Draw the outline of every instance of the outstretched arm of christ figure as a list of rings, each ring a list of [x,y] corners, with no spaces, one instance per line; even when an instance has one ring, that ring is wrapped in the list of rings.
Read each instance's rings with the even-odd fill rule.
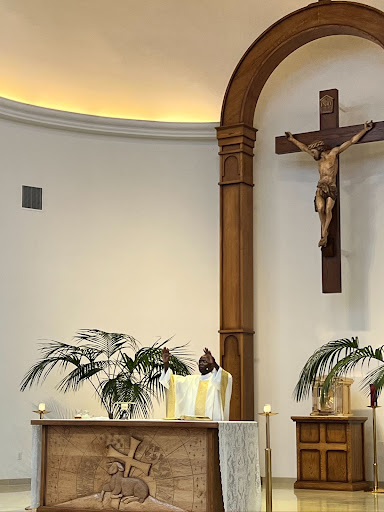
[[[334,153],[339,154],[343,152],[347,149],[354,144],[356,144],[366,133],[372,129],[374,125],[372,120],[364,123],[364,128],[360,132],[355,135],[349,140],[342,144],[338,147],[336,147],[331,151]]]
[[[309,149],[307,145],[299,141],[293,136],[291,132],[285,132],[285,134],[288,140],[294,144],[302,151],[307,153],[312,157],[314,158],[314,154],[312,150]]]

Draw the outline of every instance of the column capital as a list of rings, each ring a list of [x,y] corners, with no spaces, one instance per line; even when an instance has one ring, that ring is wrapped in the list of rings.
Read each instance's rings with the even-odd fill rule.
[[[229,152],[227,146],[235,146],[233,151],[238,153],[239,149],[253,155],[253,150],[256,138],[257,129],[244,123],[241,123],[229,126],[221,126],[216,128],[217,132],[218,144],[226,154]],[[228,150],[226,152],[224,148]]]

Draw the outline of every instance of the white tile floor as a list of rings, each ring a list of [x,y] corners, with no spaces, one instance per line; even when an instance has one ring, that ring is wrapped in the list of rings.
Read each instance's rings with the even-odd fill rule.
[[[361,492],[320,491],[302,490],[294,491],[293,486],[294,480],[274,481],[273,496],[273,508],[274,512],[337,512],[341,511],[354,512],[363,512],[384,511],[384,494],[376,497],[369,493]],[[22,512],[29,504],[30,493],[26,486],[0,486],[0,512]],[[265,510],[265,498],[263,491],[262,510]]]
[[[24,511],[25,507],[29,506],[30,502],[30,490],[18,490],[16,485],[14,490],[10,489],[7,489],[8,492],[0,492],[0,511],[12,512],[15,511]]]

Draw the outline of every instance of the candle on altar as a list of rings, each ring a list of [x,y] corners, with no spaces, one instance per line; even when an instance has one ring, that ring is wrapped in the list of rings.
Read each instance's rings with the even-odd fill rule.
[[[264,407],[264,413],[270,413],[271,411],[271,405],[269,404],[265,404]]]
[[[38,410],[41,411],[45,411],[45,403],[39,403]]]
[[[377,393],[375,385],[371,384],[370,385],[370,391],[371,407],[377,407]]]

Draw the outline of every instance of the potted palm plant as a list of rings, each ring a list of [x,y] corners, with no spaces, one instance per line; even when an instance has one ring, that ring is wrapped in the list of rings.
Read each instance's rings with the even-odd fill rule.
[[[321,390],[321,401],[324,403],[330,389],[336,379],[346,375],[358,365],[363,365],[372,361],[378,361],[379,365],[375,368],[369,371],[361,383],[361,388],[368,396],[372,385],[379,395],[384,383],[384,346],[375,349],[371,346],[360,347],[358,337],[353,337],[350,339],[344,338],[326,343],[314,352],[306,362],[301,372],[294,391],[294,397],[297,402],[306,399],[310,394],[315,381],[320,378],[325,377]]]
[[[163,392],[159,380],[163,366],[161,354],[161,348],[171,340],[157,341],[149,347],[141,347],[138,341],[130,335],[119,333],[109,333],[94,329],[82,329],[75,335],[73,345],[53,340],[42,343],[39,348],[40,358],[26,373],[21,383],[21,392],[34,385],[42,383],[54,368],[65,375],[56,387],[60,392],[77,391],[86,381],[92,386],[98,399],[107,412],[110,420],[118,415],[120,402],[128,402],[128,417],[148,417],[153,409],[153,399],[161,397]],[[172,347],[170,366],[174,372],[183,375],[189,375],[195,363],[185,345]]]

